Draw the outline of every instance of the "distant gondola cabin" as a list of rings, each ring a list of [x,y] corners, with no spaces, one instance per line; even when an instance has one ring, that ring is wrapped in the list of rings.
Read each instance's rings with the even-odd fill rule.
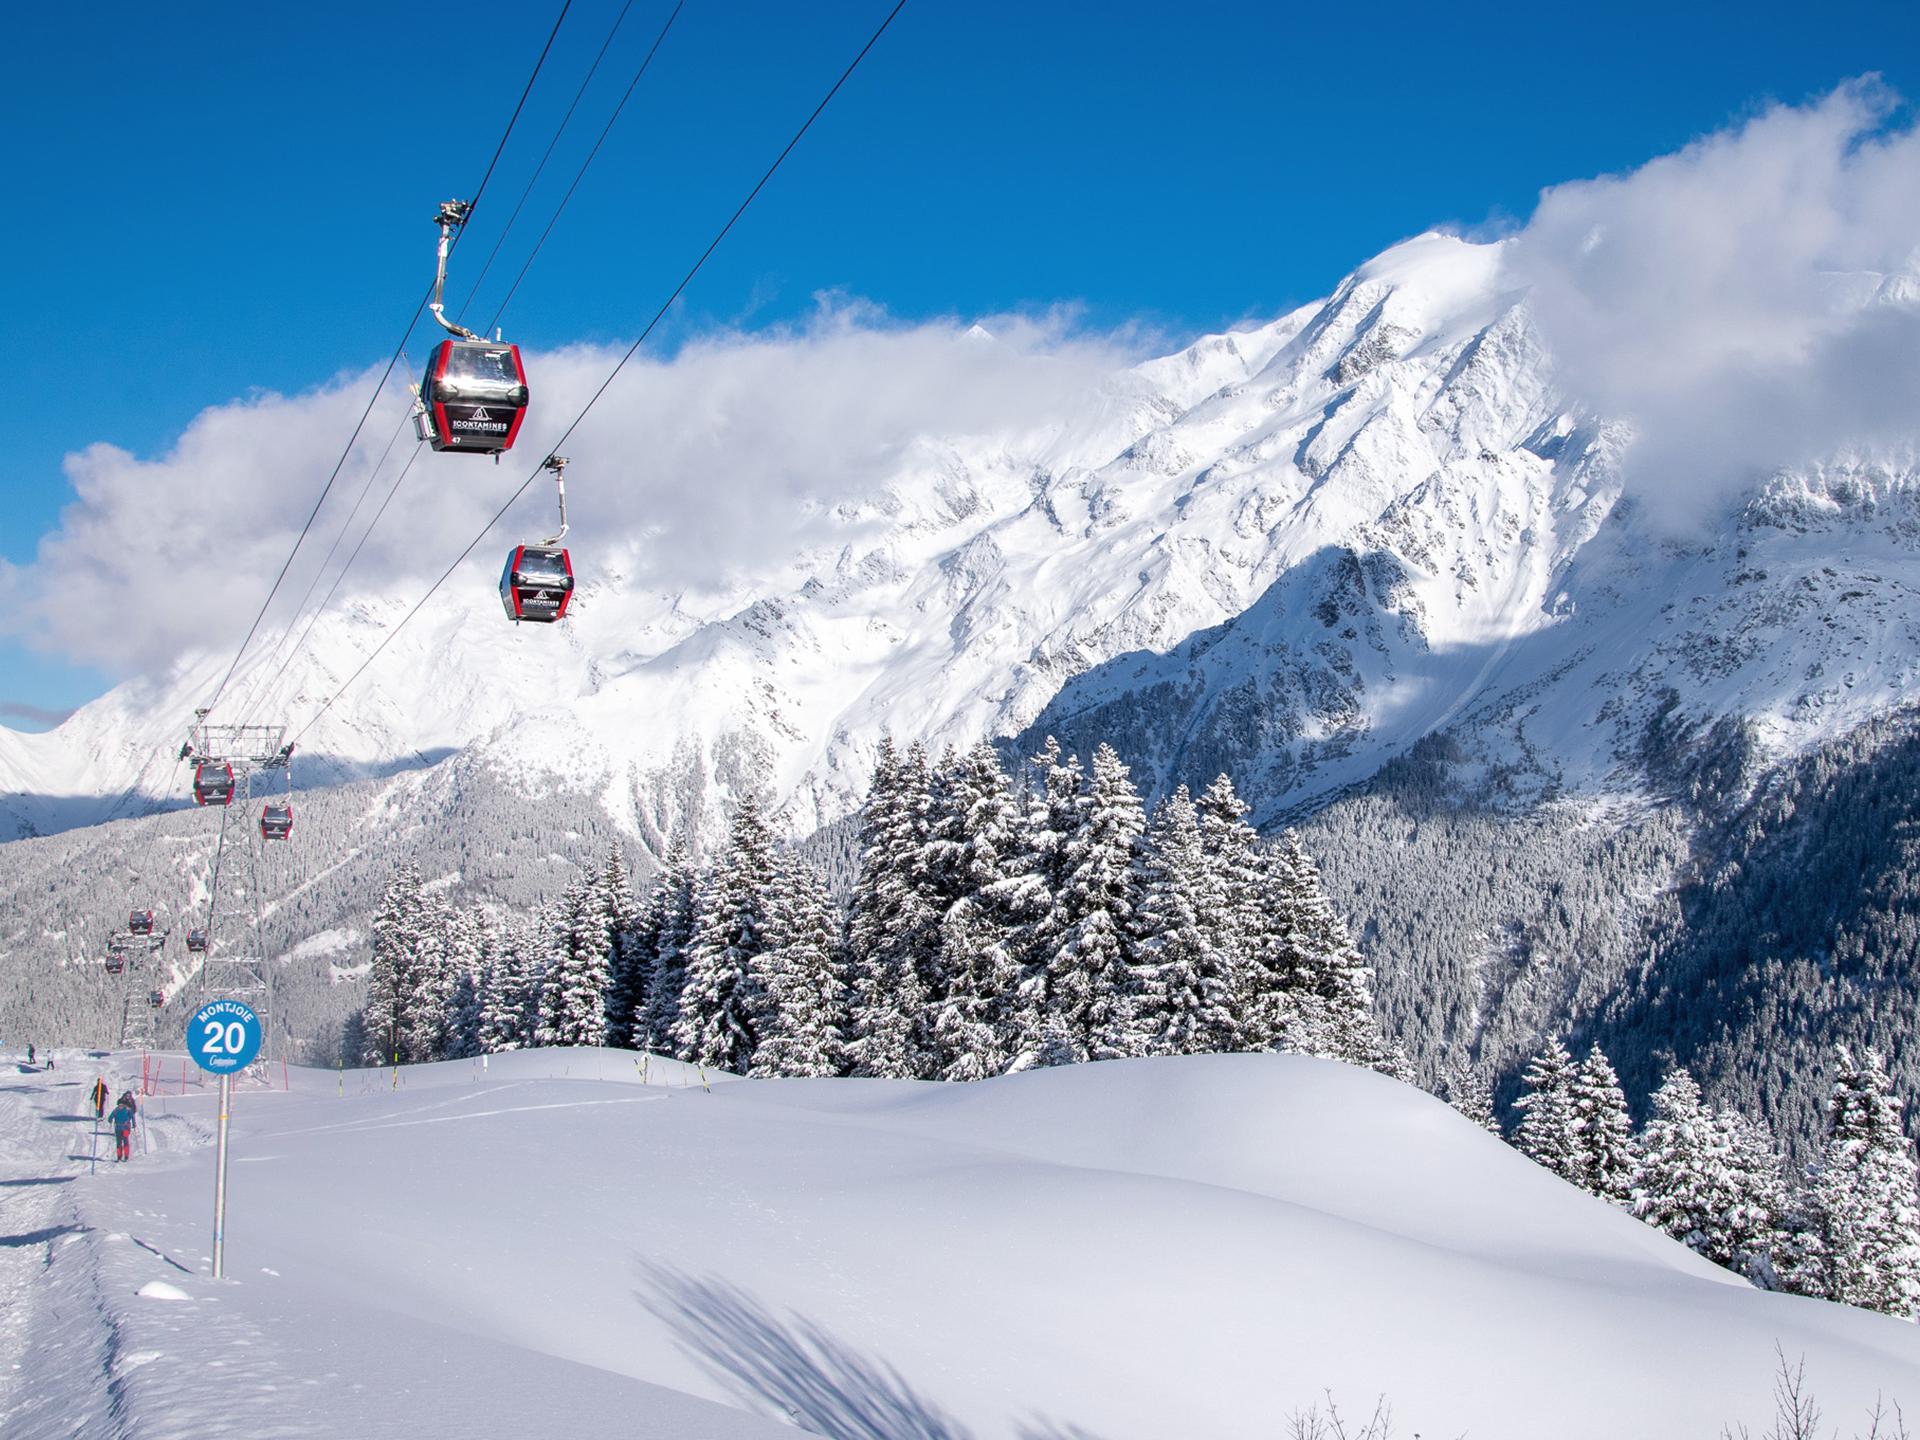
[[[500,591],[506,615],[517,622],[553,623],[565,617],[575,585],[568,552],[557,546],[520,545],[510,553],[501,577]]]
[[[235,791],[234,777],[231,766],[223,762],[202,762],[196,768],[193,784],[193,792],[196,803],[202,806],[225,806],[231,804]]]

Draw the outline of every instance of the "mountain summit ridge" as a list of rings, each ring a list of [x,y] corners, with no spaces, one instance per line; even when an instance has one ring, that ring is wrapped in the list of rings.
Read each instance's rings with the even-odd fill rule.
[[[655,854],[676,830],[710,828],[731,802],[751,790],[803,835],[851,811],[882,733],[953,746],[1051,728],[1079,744],[1111,738],[1152,790],[1227,768],[1266,820],[1364,779],[1424,735],[1455,730],[1492,762],[1529,766],[1551,788],[1633,789],[1638,736],[1653,715],[1742,716],[1783,756],[1890,708],[1920,676],[1920,636],[1897,620],[1903,596],[1920,581],[1910,539],[1911,458],[1837,457],[1830,468],[1775,477],[1718,531],[1681,543],[1642,524],[1622,479],[1630,432],[1563,394],[1524,295],[1506,283],[1501,247],[1429,232],[1390,249],[1353,272],[1327,299],[1113,374],[1050,425],[961,439],[926,436],[900,450],[885,483],[830,510],[799,500],[797,554],[701,592],[649,588],[644,554],[617,546],[585,563],[575,616],[549,632],[506,629],[478,575],[447,587],[301,741],[303,784],[456,761],[442,784],[481,770],[518,788],[595,795],[617,825]],[[19,835],[136,812],[184,791],[173,756],[195,699],[211,690],[227,657],[207,654],[118,687],[41,736],[0,730],[0,808]],[[322,616],[308,645],[269,687],[281,637],[256,644],[236,676],[229,706],[254,716],[312,714],[411,602],[402,595],[361,595]],[[1842,640],[1875,663],[1828,676],[1820,656]]]

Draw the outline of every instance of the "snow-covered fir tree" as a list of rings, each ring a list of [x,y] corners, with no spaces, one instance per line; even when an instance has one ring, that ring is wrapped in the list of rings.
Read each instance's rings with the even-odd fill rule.
[[[686,975],[686,950],[692,933],[699,876],[689,845],[678,837],[672,842],[655,891],[657,920],[650,928],[652,950],[644,956],[647,973],[643,1047],[660,1054],[677,1055],[676,1027],[680,1018],[680,1001]]]
[[[418,867],[406,861],[389,878],[372,929],[372,952],[363,1033],[368,1050],[360,1059],[372,1064],[417,1062],[433,1058],[431,1038],[439,1029],[442,1006],[434,977],[426,972],[438,959],[437,945],[429,945],[424,930],[427,912]],[[421,1036],[430,1037],[423,1048]]]
[[[650,967],[650,945],[644,949],[641,935],[642,907],[636,902],[624,857],[616,846],[608,845],[599,869],[595,892],[606,942],[609,976],[605,999],[605,1022],[606,1044],[633,1049],[636,1018],[644,1016],[647,978]]]
[[[601,1046],[607,1040],[605,998],[610,978],[605,914],[595,883],[579,878],[568,885],[549,923],[548,952],[541,1002],[540,1043],[555,1046]]]
[[[1264,869],[1257,835],[1246,819],[1250,808],[1240,799],[1229,776],[1222,772],[1195,803],[1207,873],[1210,911],[1202,915],[1213,949],[1227,960],[1233,1017],[1231,1033],[1222,1037],[1221,1048],[1260,1050],[1274,1048],[1281,1036],[1275,1005],[1258,1003],[1260,998],[1280,988],[1280,978],[1270,970],[1273,929],[1265,903]]]
[[[1530,1158],[1577,1186],[1587,1187],[1586,1158],[1581,1136],[1581,1118],[1575,1095],[1577,1068],[1564,1044],[1556,1037],[1550,1037],[1545,1048],[1531,1061],[1523,1076],[1523,1092],[1514,1103],[1522,1116],[1515,1133],[1515,1145]]]
[[[1233,907],[1226,878],[1203,848],[1200,818],[1184,784],[1156,809],[1139,867],[1141,879],[1135,930],[1135,982],[1108,1010],[1108,1024],[1095,1036],[1097,1050],[1109,1054],[1187,1054],[1230,1051],[1239,1047],[1234,956],[1218,942],[1238,938],[1236,920],[1220,918]]]
[[[1497,1136],[1504,1134],[1495,1111],[1493,1078],[1487,1067],[1456,1061],[1443,1071],[1443,1095],[1449,1105],[1481,1128]]]
[[[1774,1217],[1768,1209],[1775,1188],[1755,1169],[1759,1155],[1752,1133],[1736,1115],[1714,1111],[1702,1101],[1698,1085],[1684,1068],[1674,1069],[1652,1098],[1652,1115],[1637,1140],[1633,1208],[1639,1216],[1720,1265],[1757,1279],[1771,1275]]]
[[[447,914],[444,947],[444,962],[452,980],[444,1029],[444,1058],[465,1058],[483,1053],[484,975],[492,945],[491,930],[483,915],[471,906],[452,907]]]
[[[483,976],[481,1007],[481,1042],[485,1051],[493,1054],[537,1045],[537,1022],[540,994],[542,941],[536,936],[533,926],[521,919],[502,926],[495,935],[492,956]]]
[[[1051,967],[1068,929],[1069,911],[1064,899],[1086,800],[1083,770],[1076,756],[1064,756],[1057,740],[1050,736],[1028,763],[1022,853],[1013,860],[1005,893],[1007,912],[1017,918],[1008,949],[1021,971],[1018,985],[1006,1009],[1005,1030],[1011,1070],[1064,1062],[1059,1057],[1072,1055],[1063,1026],[1048,1024]]]
[[[1783,1279],[1796,1291],[1907,1318],[1920,1318],[1920,1197],[1916,1196],[1915,1151],[1902,1126],[1901,1107],[1878,1053],[1868,1050],[1861,1064],[1844,1047],[1839,1052],[1827,1110],[1825,1144],[1808,1177],[1801,1219]]]
[[[942,994],[928,996],[931,1041],[940,1079],[969,1080],[1000,1073],[1012,1062],[1022,1023],[1016,1013],[1021,969],[1011,947],[1025,913],[1029,892],[1016,871],[1024,844],[1021,809],[992,748],[982,742],[957,761],[941,789],[936,822],[924,850],[926,867],[947,899],[937,934]]]
[[[1723,1219],[1724,1249],[1730,1257],[1728,1264],[1761,1288],[1782,1289],[1778,1268],[1782,1257],[1784,1232],[1790,1223],[1791,1205],[1778,1146],[1771,1130],[1759,1121],[1730,1109],[1719,1112],[1719,1121],[1726,1133],[1734,1199]]]
[[[732,822],[726,847],[702,885],[697,898],[678,1018],[674,1030],[677,1053],[691,1062],[740,1074],[748,1073],[767,1024],[768,1001],[760,964],[770,940],[769,896],[774,884],[773,840],[752,799],[742,802]]]
[[[1615,1070],[1601,1048],[1594,1043],[1572,1077],[1569,1089],[1577,1125],[1576,1141],[1580,1155],[1579,1182],[1597,1196],[1623,1206],[1631,1205],[1635,1165],[1631,1116]]]
[[[849,981],[853,1003],[847,1059],[854,1074],[891,1078],[923,1078],[932,1072],[934,1057],[922,1052],[923,1018],[928,1009],[920,950],[938,943],[938,918],[929,911],[919,884],[928,776],[918,747],[902,757],[888,736],[881,739],[868,799],[861,816],[861,855],[848,924]]]
[[[1372,970],[1327,896],[1317,865],[1290,828],[1264,850],[1264,898],[1271,930],[1269,957],[1263,968],[1279,981],[1284,1001],[1275,1004],[1281,1049],[1369,1067],[1403,1080],[1411,1079],[1411,1066],[1401,1049],[1382,1034],[1373,1013]]]
[[[1138,849],[1145,827],[1143,809],[1128,769],[1111,747],[1102,743],[1095,752],[1077,828],[1064,847],[1067,866],[1059,901],[1064,923],[1058,946],[1046,963],[1045,1013],[1060,1023],[1075,1060],[1126,1054],[1134,1031],[1130,1012],[1133,1002],[1132,939],[1135,927]]]
[[[768,946],[759,966],[766,997],[764,1027],[749,1073],[755,1076],[829,1076],[841,1073],[845,1061],[846,988],[841,967],[837,917],[823,875],[796,855],[782,849],[773,856],[774,873],[769,895]]]

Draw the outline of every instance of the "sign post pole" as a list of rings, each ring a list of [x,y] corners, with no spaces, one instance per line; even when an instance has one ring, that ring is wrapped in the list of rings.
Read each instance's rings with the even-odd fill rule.
[[[223,1279],[229,1129],[233,1074],[247,1066],[260,1051],[263,1035],[258,1015],[247,1005],[234,999],[212,1000],[201,1006],[187,1022],[188,1053],[202,1070],[219,1077],[219,1087],[212,1262],[212,1278]]]
[[[215,1279],[224,1278],[224,1241],[229,1119],[232,1081],[230,1073],[220,1076],[213,1241],[212,1246],[212,1274]]]

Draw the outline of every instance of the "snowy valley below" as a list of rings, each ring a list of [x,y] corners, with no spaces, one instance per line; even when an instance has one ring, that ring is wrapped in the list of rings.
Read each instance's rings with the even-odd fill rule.
[[[864,1440],[1107,1440],[1184,1435],[1271,1437],[1331,1392],[1351,1424],[1387,1398],[1398,1434],[1711,1439],[1727,1423],[1770,1424],[1776,1348],[1798,1361],[1830,1419],[1852,1434],[1876,1402],[1920,1398],[1920,1342],[1911,1323],[1752,1289],[1613,1207],[1579,1193],[1418,1091],[1357,1069],[1293,1056],[1205,1056],[1076,1066],[960,1086],[877,1081],[736,1081],[619,1051],[543,1050],[392,1071],[292,1071],[289,1091],[241,1090],[236,1101],[225,1282],[207,1276],[213,1092],[198,1086],[146,1100],[135,1164],[94,1167],[85,1089],[100,1067],[118,1084],[139,1079],[138,1061],[62,1053],[56,1071],[10,1065],[0,1081],[0,1172],[12,1224],[33,1242],[0,1251],[0,1322],[18,1362],[0,1381],[0,1429],[10,1436],[608,1433],[720,1440],[805,1431]]]

